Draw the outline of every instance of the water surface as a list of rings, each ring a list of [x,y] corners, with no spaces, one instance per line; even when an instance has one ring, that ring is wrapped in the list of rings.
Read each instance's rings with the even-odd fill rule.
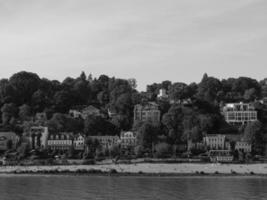
[[[187,200],[262,200],[267,200],[267,178],[262,177],[173,177],[118,177],[96,176],[0,176],[0,186],[1,200],[91,200],[149,200],[176,200],[180,199]]]

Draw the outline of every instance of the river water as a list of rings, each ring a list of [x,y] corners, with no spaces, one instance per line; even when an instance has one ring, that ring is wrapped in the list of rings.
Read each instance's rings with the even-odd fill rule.
[[[89,176],[57,176],[53,175],[49,176],[6,176],[0,176],[0,199],[3,200],[92,200],[179,200],[263,200],[267,200],[267,177],[177,177],[127,177]]]

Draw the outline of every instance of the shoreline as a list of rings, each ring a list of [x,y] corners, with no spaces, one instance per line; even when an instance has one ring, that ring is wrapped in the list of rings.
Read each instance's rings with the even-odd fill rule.
[[[119,176],[157,176],[162,177],[195,176],[262,176],[267,177],[267,163],[255,164],[194,164],[190,163],[174,164],[141,163],[139,164],[117,164],[95,165],[67,165],[45,166],[0,166],[0,175],[7,174],[23,174],[50,175],[88,175]]]

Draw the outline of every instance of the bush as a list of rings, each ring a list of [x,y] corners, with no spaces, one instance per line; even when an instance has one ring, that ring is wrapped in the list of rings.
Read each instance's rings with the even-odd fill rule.
[[[138,157],[142,157],[144,153],[144,150],[142,146],[139,145],[135,147],[134,150],[136,156]]]
[[[170,154],[170,149],[171,149],[169,144],[165,143],[160,143],[155,146],[155,152],[156,150],[155,155],[157,158],[165,158],[169,156]]]

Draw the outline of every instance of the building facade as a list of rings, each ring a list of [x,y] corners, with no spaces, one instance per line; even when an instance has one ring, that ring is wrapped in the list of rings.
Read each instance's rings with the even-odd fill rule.
[[[160,123],[160,112],[158,104],[151,102],[148,103],[144,105],[139,104],[135,106],[134,111],[134,122],[150,122],[154,124],[156,124]]]
[[[250,153],[252,150],[252,145],[250,143],[243,141],[239,141],[237,142],[236,142],[235,146],[235,150],[242,151],[246,153]]]
[[[169,95],[168,97],[167,90],[163,88],[159,90],[159,93],[157,97],[160,99],[168,99]]]
[[[51,134],[49,135],[48,140],[48,149],[53,150],[69,150],[73,145],[73,134],[71,133],[62,132],[64,133]]]
[[[49,131],[48,132],[48,127],[40,126],[35,126],[30,128],[29,138],[31,147],[33,149],[46,149],[47,147],[47,142]]]
[[[214,150],[221,150],[225,149],[225,135],[221,135],[217,134],[219,135],[215,134],[217,135],[208,135],[203,138],[204,145],[205,145],[207,149]]]
[[[222,114],[223,114],[225,119],[227,123],[234,125],[242,125],[247,123],[248,122],[252,122],[257,120],[257,112],[252,104],[244,103],[240,102],[242,103],[232,103],[226,104],[223,108]]]
[[[85,136],[81,134],[76,135],[74,136],[73,145],[74,149],[77,150],[81,151],[85,149]]]
[[[3,151],[16,149],[19,139],[19,137],[13,132],[0,132],[0,151]]]
[[[136,146],[137,144],[137,135],[136,133],[131,131],[126,132],[122,131],[124,132],[121,132],[120,139],[120,144],[122,148],[131,148]]]

